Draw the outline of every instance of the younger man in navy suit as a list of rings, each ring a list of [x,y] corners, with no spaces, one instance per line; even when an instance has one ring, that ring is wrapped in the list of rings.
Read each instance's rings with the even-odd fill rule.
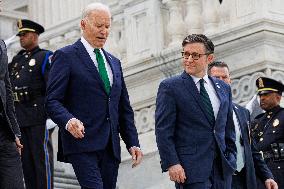
[[[231,178],[235,168],[236,158],[235,131],[233,126],[231,88],[222,81],[218,80],[207,75],[208,64],[212,62],[214,58],[214,43],[204,35],[198,34],[193,34],[186,37],[182,43],[182,60],[184,68],[184,72],[180,75],[162,81],[159,87],[157,97],[155,118],[156,122],[156,138],[161,160],[162,171],[169,171],[170,179],[176,183],[176,189],[231,189]]]

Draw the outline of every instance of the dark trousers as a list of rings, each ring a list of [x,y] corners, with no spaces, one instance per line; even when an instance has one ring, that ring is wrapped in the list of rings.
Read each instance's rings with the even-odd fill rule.
[[[232,189],[247,189],[246,182],[246,172],[244,167],[240,172],[236,172],[232,177]]]
[[[109,146],[104,150],[83,153],[71,154],[67,156],[68,160],[72,165],[77,178],[82,189],[116,189],[117,174],[118,176],[119,161],[114,157],[111,145],[107,145]]]
[[[176,184],[176,189],[231,189],[231,180],[229,176],[225,181],[223,177],[222,165],[221,161],[220,156],[217,156],[214,161],[210,177],[204,182],[195,183],[185,184],[179,185],[181,184]],[[190,178],[186,178],[189,179],[190,181]]]
[[[24,189],[22,166],[19,153],[17,151],[15,143],[11,141],[7,141],[7,142],[0,144],[0,188],[3,189]]]
[[[22,136],[21,140],[24,147],[22,153],[22,160],[24,176],[25,181],[26,189],[51,189],[52,187],[50,160],[47,145],[49,136],[47,131],[45,125],[37,125],[39,126],[27,127],[21,128]]]

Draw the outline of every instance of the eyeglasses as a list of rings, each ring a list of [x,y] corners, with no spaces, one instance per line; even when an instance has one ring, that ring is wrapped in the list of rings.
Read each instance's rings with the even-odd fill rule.
[[[186,59],[188,59],[191,55],[192,59],[197,60],[200,58],[201,58],[201,56],[205,55],[209,55],[210,53],[201,54],[197,53],[190,53],[192,54],[182,51],[181,53],[183,58]]]

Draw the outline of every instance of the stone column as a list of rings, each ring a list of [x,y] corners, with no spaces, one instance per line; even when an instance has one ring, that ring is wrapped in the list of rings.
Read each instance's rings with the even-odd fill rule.
[[[126,35],[125,27],[125,23],[124,25],[125,20],[123,19],[119,21],[119,25],[120,27],[118,39],[119,39],[118,44],[118,50],[121,57],[122,62],[125,63],[127,62],[126,57],[127,57],[126,54],[127,53],[126,48],[126,42],[125,33]]]
[[[231,12],[234,12],[231,10],[235,10],[231,8],[233,7],[231,6],[235,5],[229,1],[225,1],[227,0],[223,1],[221,5],[220,4],[219,13],[220,20],[219,27],[220,31],[223,31],[230,28],[231,26],[232,28],[231,23]]]
[[[186,0],[186,9],[187,15],[186,13],[185,23],[187,30],[188,33],[186,34],[199,34],[203,32],[202,23],[202,0]]]
[[[218,13],[216,8],[218,1],[216,0],[203,0],[203,9],[204,27],[204,33],[209,35],[217,32],[219,19]]]
[[[168,7],[170,12],[170,16],[169,21],[167,26],[167,30],[170,38],[170,42],[169,47],[179,46],[185,34],[185,24],[183,20],[183,17],[181,13],[182,12],[181,5],[181,1],[179,0],[163,0],[162,2]]]

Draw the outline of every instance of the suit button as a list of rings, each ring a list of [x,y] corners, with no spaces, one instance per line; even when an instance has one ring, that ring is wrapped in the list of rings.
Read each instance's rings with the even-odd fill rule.
[[[111,120],[109,119],[111,118],[107,117],[107,121]]]
[[[108,101],[110,102],[111,100],[109,97]]]
[[[213,131],[214,135],[216,132],[215,128]]]

